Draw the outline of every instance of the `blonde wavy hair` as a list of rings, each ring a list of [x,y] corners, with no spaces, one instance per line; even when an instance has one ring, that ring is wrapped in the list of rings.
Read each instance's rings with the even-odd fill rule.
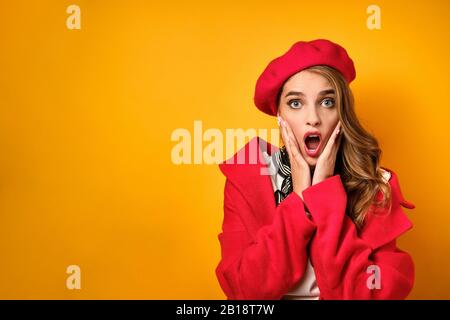
[[[334,89],[336,94],[335,104],[338,111],[338,116],[341,122],[341,130],[340,145],[336,157],[335,170],[334,174],[340,174],[345,189],[347,194],[347,202],[346,213],[353,221],[359,230],[363,227],[364,219],[369,209],[373,204],[375,212],[377,208],[384,208],[388,207],[389,212],[391,209],[391,189],[389,183],[384,180],[380,164],[380,160],[382,153],[376,138],[363,128],[356,115],[354,108],[354,98],[351,90],[341,73],[333,68],[323,65],[318,65],[304,69],[321,75],[326,78]],[[383,196],[381,200],[377,200],[377,194],[380,190]],[[282,86],[278,95],[277,105],[279,106],[279,101],[283,86]]]

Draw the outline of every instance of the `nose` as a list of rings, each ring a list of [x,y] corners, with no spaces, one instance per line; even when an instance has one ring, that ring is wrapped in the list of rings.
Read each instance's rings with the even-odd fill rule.
[[[320,124],[320,120],[319,116],[315,107],[310,107],[306,112],[306,124],[314,127],[319,125]]]

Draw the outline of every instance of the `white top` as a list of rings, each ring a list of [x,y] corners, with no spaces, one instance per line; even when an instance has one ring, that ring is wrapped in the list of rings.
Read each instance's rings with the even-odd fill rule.
[[[284,295],[282,299],[293,300],[318,300],[320,292],[317,284],[315,275],[314,270],[309,258],[308,258],[305,272],[303,276],[298,283],[294,285],[290,291]],[[263,153],[266,162],[269,166],[269,168],[271,175],[271,179],[274,192],[277,190],[281,190],[281,186],[283,181],[283,177],[274,169],[271,170],[270,168],[276,168],[272,161],[272,157],[265,151]]]

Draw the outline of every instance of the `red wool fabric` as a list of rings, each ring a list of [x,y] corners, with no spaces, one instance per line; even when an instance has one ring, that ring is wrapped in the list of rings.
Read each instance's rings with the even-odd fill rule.
[[[364,227],[358,232],[353,222],[345,213],[347,196],[339,174],[335,175],[304,190],[302,194],[304,201],[293,191],[276,207],[270,176],[261,174],[267,168],[259,146],[263,142],[270,154],[278,149],[259,137],[255,138],[231,158],[219,165],[226,178],[224,193],[224,214],[222,231],[218,236],[221,247],[221,259],[215,270],[219,283],[228,299],[281,299],[302,277],[306,268],[308,247],[320,292],[320,299],[405,299],[411,291],[414,281],[414,264],[410,255],[398,248],[396,242],[398,237],[413,227],[402,207],[413,209],[414,205],[403,198],[397,176],[391,169],[383,168],[392,174],[389,182],[392,192],[392,212],[368,213]],[[370,289],[367,285],[367,279],[373,274],[366,271],[370,265],[378,265],[381,276],[381,289]],[[248,163],[253,154],[259,155],[256,162]],[[305,204],[311,214],[311,220],[305,215]],[[244,159],[244,164],[237,162]]]

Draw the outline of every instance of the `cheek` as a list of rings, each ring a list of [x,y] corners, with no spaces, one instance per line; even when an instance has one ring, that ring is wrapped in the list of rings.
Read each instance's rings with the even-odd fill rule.
[[[303,134],[300,130],[293,128],[292,130],[294,134],[300,148],[302,148],[303,139],[302,138]]]
[[[336,106],[328,110],[327,108],[322,109],[322,113],[321,115],[324,121],[330,122],[334,122],[338,120],[338,111]]]
[[[325,136],[328,137],[331,135],[339,121],[339,117],[338,116],[337,111],[332,114],[328,115],[327,116],[324,120]]]

